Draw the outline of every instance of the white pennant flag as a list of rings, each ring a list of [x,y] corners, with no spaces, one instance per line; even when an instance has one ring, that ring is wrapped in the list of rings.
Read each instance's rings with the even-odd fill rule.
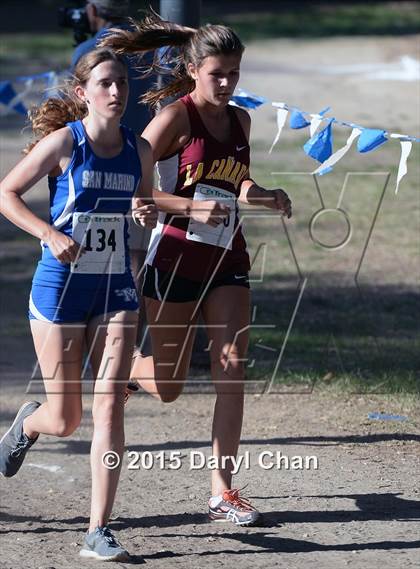
[[[318,128],[318,127],[322,121],[322,116],[318,114],[311,114],[310,131],[310,137],[312,138]]]
[[[408,169],[407,168],[407,160],[410,154],[412,147],[412,142],[405,140],[400,140],[401,148],[401,154],[397,176],[397,181],[396,185],[395,194],[397,194],[399,187],[399,185],[402,179],[407,173]],[[391,134],[390,137],[393,138],[401,138],[406,137],[403,135],[395,134]]]
[[[275,145],[279,139],[288,114],[288,110],[284,108],[284,103],[277,103],[273,102],[272,105],[277,107],[277,133],[269,151],[270,155]]]
[[[335,164],[347,153],[351,146],[354,140],[361,134],[362,130],[355,127],[352,131],[346,143],[346,145],[341,148],[333,154],[316,169],[312,174],[320,174],[324,170],[331,167]]]

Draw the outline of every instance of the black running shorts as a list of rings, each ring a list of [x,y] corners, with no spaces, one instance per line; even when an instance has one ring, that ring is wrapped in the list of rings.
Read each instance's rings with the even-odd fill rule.
[[[217,287],[226,286],[238,286],[250,289],[248,273],[216,275],[211,282],[198,282],[160,270],[147,264],[145,273],[142,291],[142,296],[161,301],[176,302],[189,302],[198,300]]]

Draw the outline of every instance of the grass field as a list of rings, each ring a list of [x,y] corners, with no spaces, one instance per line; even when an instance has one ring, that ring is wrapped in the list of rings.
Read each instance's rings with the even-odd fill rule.
[[[273,8],[268,5],[255,12],[255,4],[246,4],[236,11],[228,8],[224,16],[220,16],[221,11],[215,5],[207,7],[204,2],[204,14],[210,22],[217,18],[222,23],[232,26],[237,30],[241,38],[247,41],[265,38],[295,37],[326,37],[348,35],[384,35],[418,33],[420,29],[420,6],[418,2],[402,2],[356,3],[346,3],[338,5],[332,2],[277,3]]]
[[[332,210],[314,228],[314,234],[322,243],[337,244],[344,238],[347,228],[342,215],[335,211],[346,173],[351,172],[340,207],[348,214],[352,229],[352,235],[347,245],[336,250],[327,249],[312,241],[309,232],[310,218],[322,207],[314,179],[308,175],[270,174],[286,164],[288,172],[308,170],[301,147],[305,139],[296,134],[296,141],[280,143],[277,158],[265,156],[258,145],[253,164],[253,177],[268,187],[283,187],[290,193],[294,206],[294,218],[283,225],[277,218],[250,217],[245,223],[251,257],[261,248],[254,270],[254,302],[257,308],[256,326],[251,335],[251,355],[259,364],[250,369],[250,378],[272,378],[275,366],[279,365],[275,379],[295,389],[297,384],[310,389],[315,383],[360,391],[419,391],[420,347],[418,328],[418,317],[420,313],[419,282],[419,238],[420,216],[418,186],[419,147],[414,145],[409,174],[401,185],[399,196],[394,194],[399,147],[391,144],[361,159],[356,151],[350,152],[332,173],[317,179],[325,207]],[[338,136],[336,149],[346,141]],[[384,192],[388,171],[392,175]],[[262,248],[266,254],[262,273]],[[268,330],[261,325],[273,325]]]

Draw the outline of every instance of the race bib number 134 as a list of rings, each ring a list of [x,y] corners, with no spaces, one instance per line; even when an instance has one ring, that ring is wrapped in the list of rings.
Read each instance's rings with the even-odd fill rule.
[[[74,240],[83,246],[85,252],[81,255],[77,261],[71,264],[71,272],[75,273],[94,274],[121,274],[125,272],[124,226],[125,220],[123,214],[91,214],[76,212],[73,216],[73,230],[72,235]]]

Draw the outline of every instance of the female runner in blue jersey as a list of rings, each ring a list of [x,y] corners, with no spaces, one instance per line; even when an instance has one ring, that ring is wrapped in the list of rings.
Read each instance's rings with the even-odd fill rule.
[[[73,79],[63,97],[46,100],[31,116],[33,129],[38,139],[26,157],[10,172],[1,185],[1,212],[17,226],[41,240],[42,255],[33,278],[29,311],[30,324],[39,365],[44,379],[47,401],[41,404],[34,401],[26,403],[20,409],[12,425],[0,442],[0,472],[8,478],[19,470],[26,453],[41,433],[63,437],[71,435],[80,423],[82,414],[81,379],[85,344],[95,381],[92,412],[94,429],[91,451],[92,489],[90,524],[81,555],[102,560],[123,560],[128,556],[107,527],[116,492],[120,468],[109,469],[103,461],[104,452],[113,451],[115,457],[122,457],[124,446],[124,394],[130,370],[131,355],[135,341],[138,303],[129,263],[126,216],[133,206],[138,223],[154,228],[157,217],[156,209],[150,199],[152,188],[152,156],[149,144],[128,129],[120,126],[128,96],[127,73],[124,59],[108,49],[99,49],[86,54],[76,66]],[[35,215],[21,198],[35,183],[47,174],[50,191],[50,223],[45,222]]]

